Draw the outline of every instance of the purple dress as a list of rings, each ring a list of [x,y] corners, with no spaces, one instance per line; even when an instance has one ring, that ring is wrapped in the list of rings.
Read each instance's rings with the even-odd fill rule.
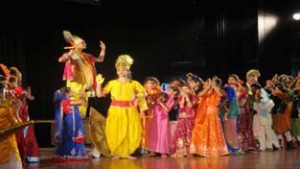
[[[242,93],[238,98],[239,103],[240,107],[240,114],[238,118],[238,134],[240,138],[239,140],[240,142],[240,146],[243,151],[254,150],[256,149],[256,143],[253,132],[252,123],[252,119],[250,109],[248,102],[246,102],[248,99],[248,97],[246,93]]]
[[[153,110],[153,117],[150,130],[150,138],[148,147],[150,151],[158,153],[166,154],[169,153],[169,133],[168,116],[168,112],[165,111],[159,104],[155,104]],[[169,98],[167,102],[166,101],[166,106],[169,107],[173,104],[174,100],[169,94]]]

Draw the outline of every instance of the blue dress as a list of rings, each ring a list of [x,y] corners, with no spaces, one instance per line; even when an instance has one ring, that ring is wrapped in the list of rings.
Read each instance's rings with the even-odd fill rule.
[[[54,94],[55,112],[56,128],[55,135],[56,143],[57,143],[55,152],[55,156],[61,159],[67,160],[71,159],[72,160],[88,159],[87,155],[85,145],[84,129],[78,106],[70,105],[71,100],[58,91]]]
[[[220,116],[225,137],[227,146],[229,152],[233,154],[238,153],[240,147],[238,139],[238,126],[237,119],[240,113],[239,103],[238,102],[235,90],[232,87],[228,86],[224,88],[226,92],[226,96],[223,96],[222,100],[223,104],[225,103],[221,109],[221,111]],[[229,120],[225,121],[225,115],[226,111],[224,107],[225,105],[229,110],[228,115],[228,119]]]

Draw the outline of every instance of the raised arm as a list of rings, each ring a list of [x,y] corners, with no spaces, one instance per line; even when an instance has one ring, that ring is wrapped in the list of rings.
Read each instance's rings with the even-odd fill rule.
[[[105,95],[104,91],[103,93],[102,85],[105,79],[102,75],[103,74],[98,74],[96,78],[97,84],[96,93],[97,97],[104,97]]]
[[[97,58],[95,58],[95,62],[103,62],[105,57],[106,51],[106,46],[101,40],[99,46],[100,46],[100,50],[99,54]]]
[[[167,103],[165,103],[160,100],[159,99],[157,103],[160,104],[160,105],[164,110],[165,111],[168,113],[171,109],[171,107],[169,107],[165,104]]]

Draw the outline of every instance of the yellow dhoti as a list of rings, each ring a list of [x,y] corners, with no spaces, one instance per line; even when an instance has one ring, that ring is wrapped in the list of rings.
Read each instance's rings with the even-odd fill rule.
[[[140,145],[142,134],[141,122],[140,117],[136,109],[137,108],[132,107],[128,108],[114,107],[110,107],[108,113],[108,117],[106,123],[106,133],[108,145],[110,149],[112,155],[118,155],[121,157],[125,157],[133,153]]]

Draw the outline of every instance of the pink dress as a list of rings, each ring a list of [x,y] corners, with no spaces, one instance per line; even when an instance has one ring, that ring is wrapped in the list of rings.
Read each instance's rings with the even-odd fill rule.
[[[169,135],[168,114],[159,104],[155,104],[153,110],[153,117],[150,130],[150,138],[148,147],[150,151],[154,151],[153,152],[166,154],[169,153]],[[167,102],[166,101],[166,106],[169,107],[173,104],[174,100],[169,94],[169,98]]]

